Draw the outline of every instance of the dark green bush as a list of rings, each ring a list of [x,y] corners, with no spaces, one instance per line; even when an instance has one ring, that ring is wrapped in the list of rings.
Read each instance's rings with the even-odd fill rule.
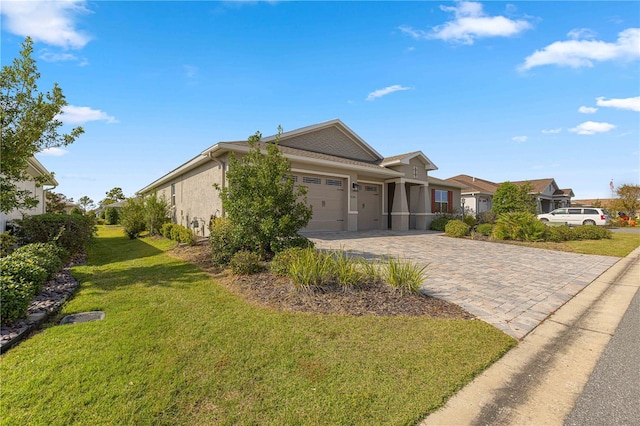
[[[70,258],[67,250],[52,242],[51,242],[49,243],[33,243],[18,248],[12,253],[12,257],[19,257],[25,259],[33,259],[35,263],[46,270],[49,278],[53,278],[66,262]]]
[[[7,232],[2,232],[4,233],[0,233],[0,257],[4,257],[8,255],[11,249],[16,245],[18,241],[17,237],[14,236]]]
[[[482,223],[476,226],[476,232],[484,236],[490,236],[492,232],[493,228],[493,224],[489,223]]]
[[[105,211],[104,212],[104,217],[106,224],[110,225],[114,225],[118,224],[119,220],[119,213],[117,208],[113,207],[107,207]]]
[[[269,269],[275,274],[281,276],[288,276],[289,268],[294,259],[298,257],[305,248],[301,247],[292,247],[281,251],[277,252],[274,256],[269,265]]]
[[[296,235],[296,236],[284,238],[279,238],[271,242],[271,249],[274,253],[278,253],[284,250],[292,248],[309,248],[314,247],[314,243],[306,237],[300,235]]]
[[[609,230],[603,227],[592,225],[582,225],[574,228],[573,231],[576,239],[581,240],[591,240],[608,239],[612,238],[612,232]]]
[[[445,231],[445,227],[447,223],[452,219],[450,218],[445,216],[441,216],[436,218],[431,222],[429,230],[440,231]]]
[[[559,226],[547,226],[546,232],[544,237],[545,241],[554,242],[559,242],[570,241],[575,239],[575,234],[573,229],[566,225]]]
[[[254,274],[259,272],[263,269],[260,263],[260,258],[258,254],[247,251],[239,251],[234,254],[229,263],[229,265],[233,273],[239,275],[245,275]]]
[[[31,257],[21,254],[8,256],[2,260],[2,275],[12,277],[17,282],[19,281],[30,285],[32,294],[36,294],[40,292],[48,277],[48,271],[37,263],[40,259],[37,257]]]
[[[20,279],[3,273],[0,277],[0,315],[3,324],[11,324],[17,320],[25,316],[30,303],[34,295],[31,284]]]
[[[234,228],[231,222],[226,218],[214,218],[211,222],[209,239],[212,251],[212,260],[215,265],[227,265],[235,253],[243,249],[234,232]]]
[[[478,222],[477,220],[474,216],[470,215],[465,215],[464,220],[463,220],[471,229],[475,227]]]
[[[445,227],[445,234],[451,237],[460,238],[465,236],[469,234],[470,229],[469,225],[462,221],[457,219],[455,219],[448,222]]]
[[[16,230],[16,235],[22,244],[35,243],[45,243],[51,241],[56,241],[58,245],[64,247],[69,253],[74,254],[84,252],[88,244],[91,240],[95,232],[95,221],[93,217],[80,215],[52,214],[42,214],[44,215],[31,216],[15,221],[17,225]]]

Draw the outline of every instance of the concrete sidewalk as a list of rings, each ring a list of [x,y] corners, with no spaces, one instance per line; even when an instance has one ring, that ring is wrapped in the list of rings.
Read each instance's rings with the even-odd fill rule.
[[[582,392],[601,354],[610,340],[640,285],[640,247],[618,262],[584,289],[531,332],[512,350],[449,400],[446,405],[426,418],[420,425],[562,425]]]

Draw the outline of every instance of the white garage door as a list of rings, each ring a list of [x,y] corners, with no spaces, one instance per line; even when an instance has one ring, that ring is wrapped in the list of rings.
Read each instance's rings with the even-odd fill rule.
[[[358,231],[364,230],[380,229],[381,209],[381,185],[362,184],[357,196],[358,202]]]
[[[302,185],[308,188],[307,193],[307,203],[312,206],[312,217],[308,225],[304,230],[311,231],[341,231],[345,229],[346,223],[346,184],[344,179],[340,178],[310,175],[298,175],[297,180],[298,184]]]

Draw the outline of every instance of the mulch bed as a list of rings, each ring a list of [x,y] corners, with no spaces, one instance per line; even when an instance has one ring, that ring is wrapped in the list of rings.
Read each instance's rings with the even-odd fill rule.
[[[288,311],[359,316],[367,315],[382,316],[425,316],[433,318],[462,319],[473,319],[474,316],[455,304],[423,294],[409,293],[402,293],[383,283],[355,289],[343,290],[334,285],[311,291],[299,291],[294,288],[289,279],[277,276],[269,272],[243,276],[235,276],[214,266],[211,262],[211,252],[207,243],[195,246],[177,246],[168,253],[172,256],[194,264],[210,274],[219,282],[234,293],[240,295],[251,304],[283,311]]]

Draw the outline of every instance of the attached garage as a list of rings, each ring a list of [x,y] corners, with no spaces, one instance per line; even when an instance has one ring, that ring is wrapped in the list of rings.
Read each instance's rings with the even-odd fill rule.
[[[305,174],[296,176],[297,184],[307,187],[307,202],[312,208],[312,217],[308,225],[304,230],[311,231],[341,231],[346,230],[346,181],[342,178]]]
[[[382,201],[382,186],[373,184],[360,184],[357,197],[358,201],[358,230],[362,230],[381,229]]]

